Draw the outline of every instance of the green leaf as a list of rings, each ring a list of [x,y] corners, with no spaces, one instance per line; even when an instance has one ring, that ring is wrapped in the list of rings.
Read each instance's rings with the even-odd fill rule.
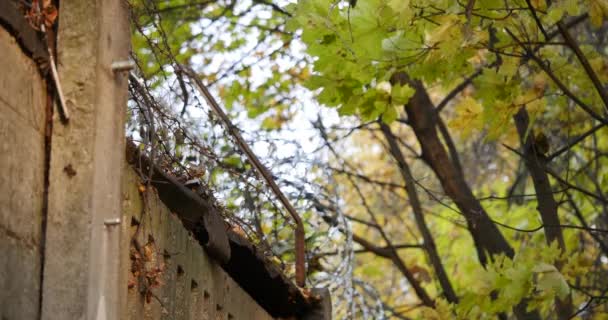
[[[397,109],[395,106],[389,105],[386,110],[382,115],[382,121],[385,123],[390,123],[397,119],[398,115]]]
[[[233,155],[224,159],[224,163],[230,166],[235,167],[241,167],[242,163],[240,156],[236,155]]]
[[[394,105],[404,105],[408,103],[410,98],[412,97],[415,92],[415,90],[408,85],[407,84],[399,85],[401,84],[397,84],[392,86],[391,93],[391,98]]]
[[[564,277],[554,266],[546,264],[542,264],[534,268],[536,272],[539,274],[538,279],[536,286],[538,290],[551,294],[555,294],[557,296],[562,299],[566,297],[569,293],[570,289]]]
[[[282,123],[278,117],[274,116],[270,116],[265,118],[262,122],[261,126],[263,129],[270,130],[275,130],[281,128]]]

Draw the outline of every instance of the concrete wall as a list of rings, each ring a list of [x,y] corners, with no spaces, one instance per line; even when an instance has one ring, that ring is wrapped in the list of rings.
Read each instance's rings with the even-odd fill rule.
[[[35,63],[25,55],[13,37],[0,26],[0,191],[0,320],[19,320],[38,319],[39,309],[40,272],[41,268],[40,248],[44,181],[44,140],[46,89]]]
[[[154,190],[140,191],[141,183],[131,167],[125,163],[123,168],[122,197],[121,276],[120,285],[126,293],[122,308],[122,319],[273,319],[222,270],[220,266],[209,258],[197,241],[190,237],[177,217],[162,204]],[[38,319],[41,263],[40,250],[45,161],[44,156],[45,103],[46,88],[35,63],[27,57],[11,35],[0,26],[0,66],[4,69],[0,74],[0,204],[0,320],[21,320]],[[86,257],[75,255],[64,259],[85,264]],[[73,277],[66,268],[65,277]],[[147,288],[151,281],[159,281]]]
[[[128,89],[128,74],[113,72],[111,66],[114,61],[120,61],[129,58],[130,38],[127,2],[122,0],[61,0],[58,14],[57,37],[57,72],[70,116],[69,123],[61,119],[57,106],[53,115],[52,141],[49,168],[48,203],[42,289],[42,319],[119,319],[119,312],[121,285],[118,277],[120,273],[119,244],[121,235],[118,228],[105,222],[119,219],[121,212],[121,185],[124,157],[125,131],[124,127]]]
[[[159,199],[154,190],[146,189],[132,169],[125,164],[123,183],[123,232],[129,235],[122,238],[123,261],[130,260],[130,267],[122,269],[127,272],[128,302],[123,319],[173,319],[177,320],[198,319],[237,319],[258,320],[273,319],[223,271],[219,265],[209,258],[197,241],[193,239],[183,227],[178,217],[170,212]]]

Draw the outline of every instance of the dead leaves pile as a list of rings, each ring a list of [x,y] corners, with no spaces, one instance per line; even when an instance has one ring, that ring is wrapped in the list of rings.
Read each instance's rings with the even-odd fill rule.
[[[38,31],[42,31],[41,25],[43,25],[47,28],[51,28],[55,22],[58,15],[58,11],[56,7],[52,4],[51,0],[33,0],[30,7],[25,10],[25,16],[27,20],[32,28]]]
[[[162,258],[159,259],[159,253],[153,238],[149,235],[148,242],[142,248],[134,238],[130,249],[131,269],[131,273],[128,285],[129,289],[133,288],[138,284],[139,291],[145,298],[146,303],[150,303],[152,298],[156,297],[151,289],[159,288],[163,284],[162,277],[165,270],[165,265]]]

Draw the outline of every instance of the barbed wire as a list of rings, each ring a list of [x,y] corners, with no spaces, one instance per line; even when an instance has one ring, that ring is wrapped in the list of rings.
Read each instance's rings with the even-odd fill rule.
[[[162,12],[154,3],[145,1],[143,7],[139,2],[137,10],[131,5],[135,32],[144,39],[158,70],[152,74],[144,72],[149,61],[140,61],[136,55],[132,56],[138,67],[130,77],[127,131],[130,138],[153,163],[174,175],[187,186],[197,190],[204,197],[213,201],[232,228],[251,241],[290,278],[294,279],[294,239],[291,232],[293,224],[279,204],[277,197],[262,180],[233,137],[227,134],[220,121],[208,107],[207,103],[198,93],[168,43],[167,34],[164,30]],[[308,274],[307,285],[315,287],[327,287],[331,290],[334,313],[338,318],[351,319],[359,313],[358,308],[365,308],[365,315],[375,318],[365,302],[355,303],[355,296],[363,297],[364,292],[358,293],[352,278],[354,255],[350,223],[339,208],[339,194],[311,181],[311,172],[316,155],[305,154],[298,141],[272,137],[265,132],[239,129],[247,142],[255,150],[263,149],[259,143],[265,143],[262,161],[265,166],[272,168],[273,177],[299,213],[305,218]],[[223,74],[209,82],[214,84],[230,77],[230,72],[239,69],[232,62]],[[333,212],[319,212],[318,202],[332,203]],[[282,154],[280,150],[289,144],[295,146],[295,152]],[[331,180],[332,172],[319,171],[317,177]],[[322,219],[326,215],[334,216],[335,223],[329,224]],[[247,123],[243,122],[236,127],[247,128]],[[306,174],[296,174],[298,167]]]

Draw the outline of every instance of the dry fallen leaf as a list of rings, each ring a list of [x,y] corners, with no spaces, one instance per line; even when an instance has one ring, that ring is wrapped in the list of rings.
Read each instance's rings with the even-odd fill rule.
[[[43,23],[46,28],[51,28],[54,24],[56,20],[58,15],[58,11],[56,7],[52,4],[51,0],[42,0],[42,5],[41,7],[38,0],[33,0],[30,9],[26,12],[25,16],[32,28],[40,31]]]
[[[232,227],[232,231],[240,236],[244,238],[247,238],[247,236],[245,232],[239,225],[236,225]]]
[[[411,272],[416,276],[423,282],[429,282],[431,281],[431,277],[429,273],[425,268],[418,265],[413,265],[410,269]]]
[[[51,5],[49,6],[44,8],[42,15],[43,15],[44,19],[45,26],[50,29],[54,24],[57,18],[58,14],[58,12],[55,6]]]
[[[144,247],[144,254],[146,261],[152,261],[154,258],[154,254],[155,252],[154,247],[154,243],[152,242],[148,242]]]

